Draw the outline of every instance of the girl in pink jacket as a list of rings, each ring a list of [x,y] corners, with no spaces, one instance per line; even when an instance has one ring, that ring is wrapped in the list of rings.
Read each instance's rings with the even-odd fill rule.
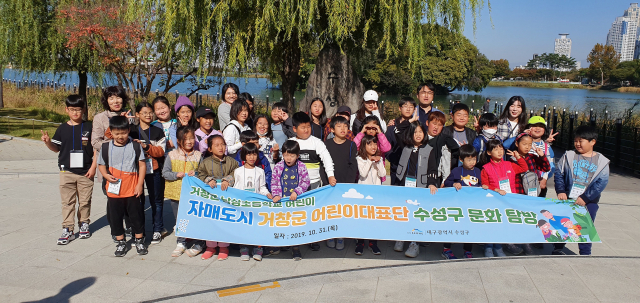
[[[373,136],[377,138],[378,152],[379,150],[383,165],[387,163],[384,162],[386,152],[390,151],[392,147],[381,128],[380,121],[376,115],[371,115],[366,117],[363,121],[363,126],[361,132],[356,135],[354,140],[359,150],[361,142],[365,135],[369,135]],[[386,181],[386,175],[380,178],[382,183]]]

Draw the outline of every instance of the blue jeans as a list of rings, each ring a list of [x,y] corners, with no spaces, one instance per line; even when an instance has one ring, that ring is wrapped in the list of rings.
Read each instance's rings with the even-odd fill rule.
[[[485,244],[485,249],[489,248],[493,248],[495,250],[502,249],[502,244]]]
[[[163,220],[163,213],[164,195],[165,181],[161,174],[160,170],[156,170],[153,174],[147,174],[145,177],[145,182],[147,189],[152,214],[153,232],[160,232],[164,229]],[[144,210],[145,200],[145,196],[141,194],[140,201]]]

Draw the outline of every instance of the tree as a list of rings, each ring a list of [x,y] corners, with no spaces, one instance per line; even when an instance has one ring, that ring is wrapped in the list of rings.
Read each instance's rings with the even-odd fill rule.
[[[590,64],[589,68],[591,75],[599,75],[601,79],[601,85],[604,85],[604,80],[609,77],[611,71],[615,69],[619,62],[620,58],[619,54],[616,53],[612,45],[603,45],[598,43],[594,47],[588,56],[587,60]]]
[[[494,73],[493,77],[497,78],[500,77],[504,77],[509,75],[511,71],[509,64],[509,61],[505,59],[501,59],[497,60],[491,60],[491,64],[493,65]]]
[[[389,2],[377,0],[330,0],[324,1],[272,0],[222,1],[158,0],[149,8],[171,12],[163,24],[165,37],[179,33],[179,45],[191,51],[191,60],[201,65],[208,59],[223,63],[225,67],[244,72],[250,63],[258,61],[270,73],[279,75],[284,100],[293,111],[292,97],[299,78],[302,45],[306,43],[318,44],[321,51],[324,47],[336,47],[348,56],[370,47],[389,56],[407,50],[408,63],[412,69],[423,57],[426,45],[422,35],[421,22],[433,24],[439,22],[451,31],[459,33],[463,27],[465,11],[468,7],[475,14],[485,3],[481,0],[456,1],[402,0]],[[325,76],[321,81],[332,81]],[[193,54],[202,54],[199,59]]]
[[[516,78],[514,79],[520,78],[524,80],[531,80],[535,79],[537,69],[524,69],[516,68],[508,75],[512,78]]]
[[[634,59],[636,60],[622,62],[618,64],[618,66],[611,72],[610,77],[610,82],[618,82],[629,81],[632,85],[636,85],[640,84],[640,59]]]

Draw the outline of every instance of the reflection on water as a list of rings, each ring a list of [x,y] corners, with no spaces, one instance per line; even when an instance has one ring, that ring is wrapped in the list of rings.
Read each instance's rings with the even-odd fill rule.
[[[501,87],[488,87],[480,93],[461,91],[455,91],[447,96],[435,96],[435,103],[440,109],[448,108],[448,100],[458,100],[470,106],[474,103],[477,110],[487,98],[491,98],[492,104],[496,102],[505,104],[511,96],[523,96],[528,109],[540,110],[546,105],[550,108],[566,109],[576,111],[587,111],[592,108],[597,112],[606,109],[613,113],[620,113],[632,107],[634,103],[640,100],[640,94],[581,89],[543,88]],[[260,100],[265,100],[268,95],[271,104],[281,98],[281,91],[276,87],[270,84],[267,78],[227,78],[225,82],[232,82],[237,84],[242,92],[248,92]],[[55,79],[61,84],[78,83],[77,75],[73,73],[66,73],[55,77],[51,74],[33,74],[24,75],[17,70],[5,69],[3,77],[7,79],[23,79],[40,80]],[[187,83],[181,83],[171,90],[172,94],[177,90],[181,93],[186,93],[191,89],[191,85]],[[221,86],[215,86],[207,90],[201,90],[200,93],[215,95],[220,92]],[[401,96],[390,96],[384,95],[379,98],[387,103],[399,100]],[[161,77],[157,77],[152,87],[152,91],[161,88],[157,85]],[[298,102],[304,97],[304,92],[296,92],[295,96]],[[90,76],[89,85],[95,86],[96,84]],[[415,92],[407,92],[407,95],[415,96]],[[115,80],[106,80],[110,83],[115,83]],[[640,112],[640,106],[634,110]]]

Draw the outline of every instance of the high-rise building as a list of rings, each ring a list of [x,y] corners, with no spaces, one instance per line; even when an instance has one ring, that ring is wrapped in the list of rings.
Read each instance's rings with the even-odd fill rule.
[[[559,34],[561,38],[555,39],[555,43],[554,52],[555,53],[559,55],[564,55],[568,57],[571,57],[571,43],[572,45],[571,39],[567,37],[570,34]]]
[[[632,21],[636,21],[635,22],[636,27],[640,27],[640,8],[637,3],[631,3],[629,8],[625,10],[623,16],[625,17],[629,17]],[[637,33],[635,45],[633,58],[635,59],[639,59],[640,57],[640,30],[637,30]]]
[[[635,20],[630,17],[623,16],[618,18],[613,22],[608,34],[607,37],[606,45],[611,45],[620,56],[620,60],[621,62],[633,60],[636,46],[638,24],[637,26],[637,20]]]

